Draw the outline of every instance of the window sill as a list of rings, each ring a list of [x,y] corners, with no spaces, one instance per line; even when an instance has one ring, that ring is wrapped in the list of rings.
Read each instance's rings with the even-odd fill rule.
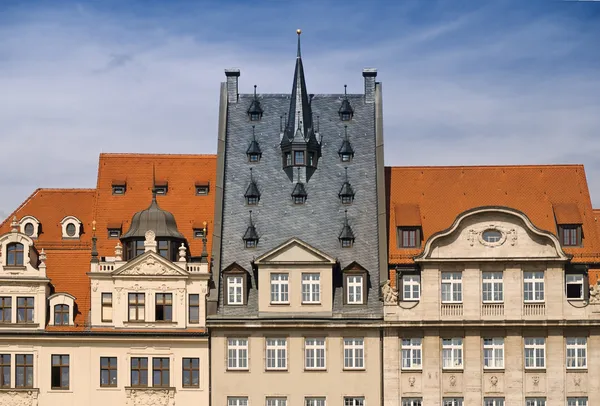
[[[401,368],[401,371],[404,372],[422,372],[422,367],[420,368]]]
[[[458,304],[462,305],[464,303],[461,301],[441,301],[441,304],[447,304],[460,305]]]
[[[129,390],[150,391],[162,391],[166,390],[171,391],[175,391],[176,387],[166,386],[128,386],[124,387],[125,390]]]
[[[304,371],[307,372],[326,372],[327,370],[327,368],[304,368]]]
[[[27,269],[25,265],[7,265],[3,267],[5,271],[24,271]]]
[[[117,386],[101,386],[97,388],[97,390],[104,391],[122,391],[120,390],[122,389]]]
[[[274,373],[281,372],[288,372],[288,370],[287,368],[283,369],[267,368],[265,368],[265,372],[269,373],[276,372]]]
[[[484,372],[502,372],[506,369],[503,367],[485,367],[483,368]]]
[[[566,300],[568,301],[572,301],[583,302],[584,300],[585,299],[581,297],[577,298],[568,298],[567,296]]]
[[[525,301],[522,303],[526,305],[529,304],[545,304],[545,301]]]
[[[302,302],[300,303],[304,306],[319,306],[323,304],[320,302]]]
[[[20,322],[16,323],[8,322],[0,322],[0,328],[34,328],[39,327],[39,323],[31,322]]]
[[[346,372],[365,372],[366,370],[367,369],[363,367],[361,368],[343,368],[343,371]]]
[[[269,305],[272,306],[288,306],[291,304],[288,302],[270,302]]]
[[[464,367],[450,367],[448,368],[442,368],[442,371],[445,372],[462,372],[464,371]]]
[[[525,367],[524,370],[526,372],[534,372],[538,373],[541,372],[546,372],[546,367]]]
[[[229,372],[249,372],[249,368],[227,368],[226,371]]]
[[[416,299],[412,298],[403,298],[402,297],[401,302],[419,302],[420,300],[420,298]]]
[[[500,304],[504,304],[504,301],[482,301],[482,304],[495,304],[499,305]]]
[[[567,372],[571,371],[574,372],[584,372],[588,370],[588,367],[566,367]]]
[[[39,388],[24,388],[18,387],[20,388],[0,388],[0,393],[13,392],[38,392],[39,394]]]

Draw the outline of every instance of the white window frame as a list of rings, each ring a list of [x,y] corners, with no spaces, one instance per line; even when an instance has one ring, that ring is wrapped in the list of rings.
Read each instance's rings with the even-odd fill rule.
[[[302,304],[321,304],[320,273],[313,273],[302,273],[301,277],[302,279]]]
[[[565,277],[565,284],[566,282],[565,291],[565,297],[569,300],[583,300],[584,298],[584,275],[582,274],[566,274]],[[580,287],[580,291],[581,293],[579,297],[575,298],[571,298],[567,297],[568,285],[579,285]]]
[[[326,406],[326,397],[305,397],[305,406]]]
[[[588,397],[567,397],[567,406],[588,406]]]
[[[402,359],[401,364],[403,370],[422,370],[422,338],[403,338],[402,340],[401,355]]]
[[[422,402],[423,402],[422,398],[402,398],[402,406],[422,406]]]
[[[228,395],[227,400],[227,406],[248,406],[248,397],[229,397]]]
[[[346,275],[347,295],[347,304],[363,304],[363,288],[364,278],[362,274],[360,275]]]
[[[249,347],[248,338],[227,338],[227,370],[249,370]]]
[[[304,365],[306,370],[326,370],[326,338],[319,338],[307,337],[304,344],[305,348]],[[309,365],[309,360],[313,359],[313,366]]]
[[[566,337],[566,369],[587,369],[587,337]]]
[[[413,274],[409,274],[405,275],[402,275],[402,301],[420,301],[420,294],[421,276]]]
[[[451,369],[463,369],[464,363],[463,338],[451,338],[447,339],[442,339],[442,362],[444,370]]]
[[[500,337],[496,338],[483,338],[483,351],[484,369],[504,369],[504,338]]]
[[[541,337],[525,337],[524,340],[524,357],[525,369],[544,369],[546,366],[545,362],[546,346],[546,342],[545,338]],[[541,359],[541,363],[537,361]]]
[[[442,401],[442,406],[463,406],[464,402],[464,398],[460,397],[444,397]]]
[[[270,273],[270,304],[289,304],[289,273]]]
[[[462,272],[441,272],[441,297],[442,303],[462,303]]]
[[[484,406],[505,406],[505,399],[502,397],[485,397],[484,400]]]
[[[227,305],[243,305],[244,301],[244,291],[243,287],[244,283],[243,280],[243,276],[239,275],[232,275],[227,277],[227,290],[228,298]]]
[[[285,397],[266,397],[266,406],[287,406],[287,398]]]
[[[531,398],[529,397],[525,399],[526,403],[526,406],[546,406],[546,398]]]
[[[482,272],[482,299],[483,303],[504,303],[503,290],[503,272]]]
[[[287,340],[284,338],[265,338],[265,370],[287,370]]]
[[[365,406],[365,398],[363,397],[357,396],[359,397],[353,396],[345,396],[344,399],[344,406]]]
[[[543,303],[545,300],[545,274],[543,271],[539,271],[535,272],[525,271],[523,274],[523,297],[524,303]],[[530,298],[526,297],[530,295]]]
[[[365,363],[364,338],[343,338],[344,356],[344,370],[361,370],[365,369]]]

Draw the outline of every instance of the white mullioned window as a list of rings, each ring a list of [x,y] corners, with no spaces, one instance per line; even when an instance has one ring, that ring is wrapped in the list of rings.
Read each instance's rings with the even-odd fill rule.
[[[422,406],[422,398],[402,398],[402,406]]]
[[[443,398],[442,406],[463,406],[463,398]]]
[[[484,367],[486,369],[499,369],[504,368],[504,338],[483,338],[483,345]]]
[[[402,338],[402,369],[422,369],[422,338]]]
[[[484,406],[505,406],[504,398],[497,397],[495,398],[490,398],[486,397],[485,399],[484,397]]]
[[[227,355],[228,359],[227,366],[228,369],[246,370],[248,369],[248,338],[229,338],[227,341]]]
[[[484,303],[489,302],[503,302],[503,272],[483,272],[482,277],[482,299]]]
[[[305,338],[305,369],[326,369],[326,349],[325,338]]]
[[[347,284],[347,304],[363,304],[363,275],[349,275],[346,280]]]
[[[524,338],[525,368],[545,368],[545,338]]]
[[[576,299],[574,300],[580,299],[580,300],[584,298],[584,274],[566,274],[566,293],[567,299]]]
[[[567,406],[588,406],[588,398],[586,397],[568,397],[567,400]]]
[[[364,338],[344,338],[344,369],[364,369]]]
[[[344,397],[344,406],[365,406],[365,401],[364,397]]]
[[[271,370],[283,370],[287,369],[287,343],[285,338],[267,338],[266,341],[266,369]]]
[[[227,397],[227,400],[228,406],[248,406],[248,398],[246,397]]]
[[[420,275],[402,275],[402,299],[405,301],[416,301],[420,300]]]
[[[228,276],[227,279],[228,296],[228,300],[227,305],[239,305],[243,304],[243,276]]]
[[[523,272],[524,281],[523,290],[525,302],[544,302],[544,272]]]
[[[463,369],[463,338],[453,338],[451,339],[442,339],[442,347],[443,369]]]
[[[305,398],[305,406],[326,406],[326,398],[324,397],[309,397]]]
[[[544,398],[526,398],[526,406],[546,406],[546,399]]]
[[[271,303],[285,304],[289,303],[289,274],[285,273],[270,273],[271,293]]]
[[[442,272],[442,279],[441,288],[442,302],[447,303],[462,303],[462,273],[458,272]]]
[[[287,398],[283,397],[267,397],[266,400],[266,406],[287,406]]]
[[[582,369],[587,368],[587,339],[584,337],[566,337],[566,365],[567,369]]]
[[[320,273],[302,273],[302,303],[320,303]]]

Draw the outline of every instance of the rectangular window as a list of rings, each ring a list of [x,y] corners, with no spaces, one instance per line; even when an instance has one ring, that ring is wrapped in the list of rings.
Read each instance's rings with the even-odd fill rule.
[[[482,277],[482,299],[484,303],[495,302],[503,302],[503,272],[483,272]]]
[[[286,166],[291,166],[292,164],[292,158],[291,153],[287,152],[285,155],[285,162]]]
[[[402,398],[402,406],[422,406],[422,398]]]
[[[524,289],[523,287],[524,295],[524,302],[544,302],[544,272],[524,272]]]
[[[52,355],[51,378],[51,385],[52,389],[69,390],[69,355]]]
[[[189,294],[188,301],[188,306],[189,324],[196,324],[200,322],[200,307],[199,294]]]
[[[364,339],[360,338],[344,338],[344,369],[364,369]]]
[[[205,233],[203,228],[194,228],[193,230],[194,238],[197,239],[201,239],[205,237]]]
[[[11,354],[0,354],[0,388],[10,388],[11,386],[10,376],[11,364]]]
[[[304,165],[305,163],[304,156],[304,152],[302,151],[294,151],[294,159],[295,165]]]
[[[125,194],[126,188],[126,186],[124,185],[112,185],[112,194],[115,195],[121,195]]]
[[[286,273],[271,273],[270,276],[270,282],[271,284],[270,289],[271,299],[271,303],[280,304],[289,304],[289,275]]]
[[[168,190],[168,185],[156,185],[154,188],[156,194],[159,195],[166,195]]]
[[[34,319],[34,297],[17,297],[17,323],[33,323]]]
[[[486,397],[485,399],[484,397],[484,406],[505,406],[504,399],[505,398],[490,398]]]
[[[15,388],[34,388],[33,375],[33,354],[17,354],[15,357],[16,362],[15,363],[16,367],[15,374]]]
[[[580,245],[579,237],[580,231],[580,226],[575,225],[567,226],[563,225],[559,227],[562,234],[562,246],[576,246]]]
[[[145,293],[128,293],[129,321],[145,321]]]
[[[248,398],[246,397],[227,397],[227,400],[228,406],[248,406]]]
[[[325,338],[305,338],[305,369],[326,369],[326,351]]]
[[[567,398],[567,406],[588,406],[588,398],[586,397],[571,397]]]
[[[442,344],[443,369],[463,369],[463,338],[453,338],[451,339],[443,339]]]
[[[463,398],[443,398],[442,406],[463,406]]]
[[[363,406],[365,405],[365,401],[364,397],[344,397],[344,406]]]
[[[0,297],[0,323],[10,323],[12,320],[12,297]]]
[[[420,275],[402,275],[402,297],[404,301],[416,301],[420,300]]]
[[[419,228],[413,227],[398,227],[397,234],[400,248],[417,248],[421,245]]]
[[[545,338],[525,338],[524,341],[525,368],[545,368]]]
[[[170,371],[169,358],[164,358],[153,358],[153,387],[170,387]]]
[[[172,293],[157,293],[155,296],[155,321],[172,321]]]
[[[576,300],[582,300],[584,297],[584,275],[580,274],[566,274],[566,293],[567,299]]]
[[[196,195],[199,196],[208,195],[209,191],[209,186],[207,185],[196,185]]]
[[[199,388],[199,358],[182,358],[182,387],[187,388]]]
[[[302,273],[302,303],[320,303],[320,274],[316,273]]]
[[[305,398],[305,406],[326,406],[326,398],[324,397],[309,397]]]
[[[148,358],[144,357],[131,357],[131,387],[148,387]]]
[[[587,368],[587,339],[584,337],[569,338],[569,336],[566,340],[566,365],[567,369],[582,369]]]
[[[283,397],[267,397],[266,400],[266,406],[287,406],[287,398]]]
[[[227,277],[228,295],[228,300],[227,305],[243,305],[243,276],[231,276]]]
[[[267,338],[266,341],[266,370],[283,370],[287,369],[287,343],[285,338]]]
[[[164,258],[169,259],[170,257],[170,251],[169,247],[170,245],[169,241],[163,240],[159,240],[157,243],[157,253]]]
[[[363,304],[363,275],[349,275],[346,280],[347,286],[347,304]]]
[[[526,398],[526,406],[546,406],[546,399],[544,398]]]
[[[458,272],[442,272],[441,294],[443,303],[462,303],[462,273]]]
[[[483,338],[483,346],[484,368],[487,369],[499,369],[504,368],[504,338]]]
[[[101,296],[101,318],[102,322],[112,322],[112,293],[102,293]]]
[[[108,231],[108,238],[113,239],[117,239],[120,237],[121,233],[121,229],[111,228],[109,228]]]
[[[403,338],[402,341],[402,369],[416,369],[420,370],[422,367],[422,338]]]
[[[117,387],[117,357],[100,357],[100,387]]]
[[[245,338],[229,338],[227,343],[228,347],[227,350],[228,364],[228,369],[233,370],[248,370],[248,340]]]

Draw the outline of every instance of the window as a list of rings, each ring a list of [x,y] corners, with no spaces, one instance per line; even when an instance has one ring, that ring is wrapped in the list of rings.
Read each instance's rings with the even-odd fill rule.
[[[34,297],[17,297],[17,323],[34,323]]]
[[[75,237],[76,235],[77,229],[75,224],[73,223],[68,223],[66,226],[66,235],[69,237]]]
[[[363,406],[365,405],[365,401],[364,397],[344,397],[344,406]]]
[[[0,297],[0,323],[10,323],[12,320],[12,297]]]
[[[483,338],[483,346],[484,368],[487,369],[504,368],[504,338]]]
[[[453,338],[451,339],[443,339],[442,343],[442,347],[443,369],[463,369],[463,342],[462,338]]]
[[[294,164],[297,165],[304,165],[305,163],[304,156],[304,152],[302,151],[294,151]]]
[[[350,238],[340,238],[342,248],[351,248],[353,245],[354,240]]]
[[[189,297],[188,309],[189,321],[190,324],[196,324],[200,322],[200,311],[199,294],[190,294]]]
[[[442,303],[462,303],[462,274],[459,272],[442,272],[442,282],[441,287]]]
[[[157,243],[157,253],[164,258],[168,259],[170,258],[169,251],[169,241],[163,240],[158,240]]]
[[[248,340],[245,338],[229,338],[228,341],[228,369],[237,369],[248,370]]]
[[[228,294],[228,300],[227,305],[243,305],[243,276],[227,276]]]
[[[502,234],[500,231],[493,229],[487,229],[489,230],[485,230],[482,234],[482,237],[485,242],[491,243],[495,243],[499,242],[502,238]]]
[[[284,166],[291,166],[292,164],[292,158],[291,153],[287,152],[286,154],[285,152],[285,161],[286,165]]]
[[[305,338],[305,369],[325,369],[326,365],[325,350],[326,352],[325,343],[325,338]]]
[[[274,397],[267,397],[266,400],[266,406],[287,406],[287,398],[279,397],[278,398]]]
[[[115,195],[121,195],[125,194],[126,188],[126,186],[124,185],[113,185],[112,188],[112,194]]]
[[[569,336],[566,340],[566,365],[567,369],[575,369],[580,368],[582,369],[587,367],[587,339],[584,337],[569,338]]]
[[[482,272],[482,299],[484,303],[493,302],[503,302],[503,272]]]
[[[302,273],[302,303],[306,304],[307,303],[320,303],[320,274],[316,273]]]
[[[145,293],[129,293],[128,298],[129,304],[128,302],[129,310],[129,321],[145,321]]]
[[[249,162],[254,163],[259,162],[261,154],[255,153],[248,153],[248,156]]]
[[[271,285],[270,286],[271,303],[280,304],[285,304],[289,303],[289,275],[286,273],[271,273],[270,276]]]
[[[255,248],[257,243],[257,240],[253,239],[249,239],[245,240],[245,247],[248,248]]]
[[[117,387],[117,357],[100,357],[100,387]]]
[[[24,233],[28,236],[32,237],[35,231],[35,228],[33,223],[28,222],[28,223],[25,224],[24,229]]]
[[[248,398],[246,397],[229,397],[227,398],[228,406],[248,406]]]
[[[344,369],[364,369],[364,339],[360,338],[344,338]]]
[[[172,293],[157,293],[155,299],[155,321],[165,321],[169,322],[172,321]]]
[[[305,406],[326,406],[326,398],[324,397],[309,397],[305,398]]]
[[[348,153],[342,153],[341,155],[340,153],[341,161],[344,162],[350,162],[352,158],[352,155]]]
[[[182,387],[193,388],[199,388],[199,358],[182,358]]]
[[[316,166],[315,157],[315,153],[313,152],[309,152],[308,157],[308,165],[312,167]]]
[[[101,296],[101,318],[102,322],[111,322],[112,320],[112,293],[102,293]]]
[[[404,301],[418,301],[420,298],[420,275],[402,275],[402,297]]]
[[[24,266],[24,248],[23,244],[17,243],[11,243],[7,245],[7,253],[6,266]]]
[[[266,340],[266,370],[287,370],[287,344],[285,338],[270,338]]]
[[[422,406],[422,398],[402,398],[402,406]]]
[[[420,229],[416,227],[398,227],[398,236],[399,244],[400,248],[416,248],[420,247]]]
[[[581,226],[577,225],[561,225],[559,229],[559,234],[562,234],[561,241],[563,246],[576,246],[580,245]]]
[[[205,233],[203,228],[194,228],[193,231],[195,240],[196,239],[201,239],[205,237]]]
[[[11,364],[11,354],[0,354],[0,388],[10,388],[11,386],[10,376]]]
[[[170,381],[170,373],[169,358],[153,358],[153,387],[169,387]]]
[[[15,381],[16,379],[15,386],[17,388],[34,388],[33,377],[33,354],[16,354],[15,358],[16,360]]]
[[[568,299],[582,300],[584,297],[584,275],[580,274],[566,274],[566,295]]]
[[[544,302],[544,272],[524,272],[524,302]]]
[[[148,358],[144,357],[131,357],[131,387],[148,387]]]
[[[545,368],[545,338],[525,338],[524,342],[525,344],[524,348],[525,354],[525,368]]]
[[[259,201],[259,200],[258,196],[248,196],[247,195],[246,200],[247,205],[257,205]]]
[[[526,406],[546,406],[546,399],[544,398],[526,398]]]
[[[209,191],[209,186],[207,185],[196,185],[196,188],[195,188],[197,196],[208,195]]]
[[[363,275],[349,275],[346,280],[347,282],[347,304],[363,304]]]
[[[486,398],[488,397],[484,398],[484,406],[505,406],[504,399],[505,398]]]
[[[442,406],[463,406],[463,398],[443,398]]]
[[[154,188],[156,194],[159,195],[166,195],[168,191],[168,185],[156,185]]]
[[[54,305],[54,324],[57,325],[69,325],[69,306],[64,304]]]
[[[402,369],[416,369],[420,370],[422,367],[422,338],[403,338],[402,341]]]
[[[586,397],[571,397],[567,398],[567,406],[588,406],[588,398]]]
[[[52,355],[51,380],[51,385],[52,389],[69,390],[69,355]]]
[[[116,228],[109,228],[108,231],[108,238],[112,239],[116,239],[120,237],[121,233],[121,230]]]

